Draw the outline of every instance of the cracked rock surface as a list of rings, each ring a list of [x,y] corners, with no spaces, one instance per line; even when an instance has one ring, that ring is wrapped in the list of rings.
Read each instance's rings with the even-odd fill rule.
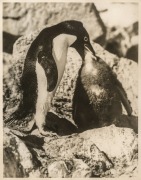
[[[46,137],[41,137],[41,136],[36,129],[29,135],[25,137],[17,137],[12,130],[5,128],[4,131],[4,177],[47,177],[56,178],[71,177],[75,178],[79,177],[83,178],[88,177],[119,177],[124,175],[124,177],[136,177],[137,173],[137,135],[131,129],[125,128],[118,128],[113,125],[112,126],[91,130],[86,131],[82,133],[69,136],[68,137],[64,136],[58,138],[50,136]]]
[[[8,32],[15,35],[24,35],[36,30],[45,25],[51,25],[56,24],[62,21],[69,20],[74,19],[72,20],[77,20],[82,21],[92,38],[92,39],[96,39],[102,36],[103,36],[104,39],[105,33],[105,28],[103,24],[99,19],[99,15],[94,5],[95,4],[89,3],[4,3],[3,21],[4,25],[4,31]]]

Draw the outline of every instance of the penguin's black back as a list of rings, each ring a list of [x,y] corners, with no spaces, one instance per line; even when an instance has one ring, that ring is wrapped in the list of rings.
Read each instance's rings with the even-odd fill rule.
[[[30,113],[35,113],[36,109],[37,93],[38,92],[37,85],[36,64],[37,59],[40,65],[41,65],[45,72],[47,80],[47,91],[51,92],[52,91],[53,91],[56,86],[58,78],[58,73],[56,64],[52,54],[53,43],[53,39],[58,35],[62,33],[70,34],[74,35],[78,33],[80,33],[77,35],[81,35],[81,33],[85,32],[83,25],[81,22],[73,20],[69,21],[65,21],[53,26],[43,29],[32,43],[27,53],[24,65],[24,68],[23,73],[21,79],[21,89],[23,93],[23,97],[20,103],[18,110],[16,114],[20,114],[22,115],[18,118],[24,117]]]
[[[18,109],[18,114],[22,114],[22,117],[24,117],[30,113],[35,113],[36,109],[37,94],[38,90],[37,83],[36,64],[36,60],[42,67],[46,75],[47,81],[47,91],[52,91],[55,87],[57,83],[58,74],[56,64],[54,59],[52,55],[52,42],[56,32],[55,30],[51,34],[50,28],[45,28],[47,29],[42,30],[35,40],[32,43],[27,53],[24,65],[24,68],[23,73],[21,79],[21,88],[23,92],[23,98],[20,103],[20,105]]]

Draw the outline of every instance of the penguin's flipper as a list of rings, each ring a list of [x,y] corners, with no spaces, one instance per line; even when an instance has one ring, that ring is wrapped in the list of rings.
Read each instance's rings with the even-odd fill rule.
[[[47,88],[49,92],[53,91],[55,88],[57,84],[58,78],[58,72],[56,64],[54,59],[52,55],[48,54],[45,50],[41,51],[40,51],[38,55],[38,61],[40,65],[41,65],[44,70],[47,80],[47,86],[48,86]]]
[[[127,95],[120,82],[117,80],[116,87],[117,91],[121,101],[125,108],[129,116],[132,114],[132,108],[127,97]]]

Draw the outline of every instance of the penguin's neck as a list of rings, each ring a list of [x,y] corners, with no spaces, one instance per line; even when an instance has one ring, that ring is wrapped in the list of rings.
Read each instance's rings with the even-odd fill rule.
[[[58,72],[58,81],[56,87],[54,91],[56,91],[57,88],[62,78],[65,68],[65,66],[67,61],[67,57],[68,47],[75,42],[77,38],[75,37],[77,36],[65,34],[61,34],[59,35],[53,39],[53,46],[52,51],[53,57],[56,63]]]
[[[95,56],[94,55],[90,50],[86,49],[85,48],[85,52],[83,53],[85,53],[84,64],[89,64],[90,63],[91,64],[94,60],[96,62],[97,61],[97,57]]]

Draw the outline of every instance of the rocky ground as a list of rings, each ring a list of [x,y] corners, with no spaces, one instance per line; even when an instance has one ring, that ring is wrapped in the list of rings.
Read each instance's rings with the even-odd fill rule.
[[[31,132],[26,134],[4,127],[4,177],[53,177],[51,178],[67,177],[137,177],[138,169],[137,165],[138,161],[138,137],[137,132],[138,126],[137,119],[138,113],[137,104],[138,94],[137,90],[138,78],[137,71],[138,67],[137,62],[129,59],[119,57],[110,53],[94,42],[93,47],[98,55],[107,63],[116,74],[123,86],[131,103],[133,111],[133,115],[129,118],[123,108],[123,120],[119,128],[113,125],[106,127],[84,131],[85,132],[73,134],[69,136],[61,136],[56,137],[51,134],[47,137],[41,136],[36,128]],[[23,66],[26,53],[30,45],[43,27],[66,19],[75,19],[82,20],[89,32],[91,39],[94,40],[103,45],[106,37],[106,27],[100,18],[99,12],[94,4],[75,4],[71,3],[64,5],[63,3],[59,5],[55,3],[49,4],[47,3],[43,5],[42,3],[35,4],[17,3],[11,4],[5,3],[4,8],[4,31],[11,34],[7,39],[7,34],[4,34],[4,74],[3,78],[4,92],[4,120],[17,108],[22,95],[20,89],[20,78],[22,74]],[[72,99],[79,68],[81,65],[81,60],[76,51],[72,48],[70,48],[68,53],[66,70],[53,102],[54,103],[57,98],[62,98],[64,94],[68,93],[67,97],[68,101],[67,106],[63,106],[66,110],[66,112],[72,110]],[[58,134],[64,130],[64,135],[67,128],[71,127],[66,125],[58,130]],[[74,84],[68,89],[64,87],[64,83],[69,84],[71,80]],[[66,113],[63,117],[69,117],[69,122],[73,123],[71,115]],[[56,109],[52,105],[52,112],[57,114]],[[17,38],[22,35],[24,35],[14,43]],[[39,14],[42,15],[42,19],[39,19]],[[76,11],[81,6],[80,11]],[[70,16],[67,15],[69,11]],[[31,32],[37,29],[37,31]],[[33,126],[32,122],[30,125]]]
[[[91,130],[86,131],[80,134],[76,134],[68,137],[63,136],[58,138],[50,136],[48,137],[42,137],[36,129],[29,135],[25,137],[19,137],[6,128],[4,130],[4,177],[47,177],[56,178],[71,177],[75,178],[98,177],[137,177],[137,160],[138,162],[137,134],[132,130],[128,128],[118,128],[113,125],[108,127]]]

